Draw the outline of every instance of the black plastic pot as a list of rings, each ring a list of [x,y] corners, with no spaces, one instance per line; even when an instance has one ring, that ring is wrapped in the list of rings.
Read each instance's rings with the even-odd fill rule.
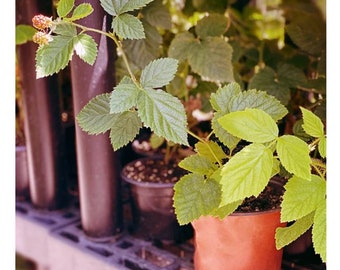
[[[87,236],[95,238],[99,241],[99,238],[104,239],[120,234],[122,227],[122,214],[120,192],[120,181],[119,177],[120,165],[119,159],[116,152],[114,152],[107,134],[103,134],[95,136],[83,132],[76,122],[75,128],[78,180],[81,217],[82,227]],[[98,45],[98,56],[93,66],[88,65],[78,57],[74,56],[71,62],[71,76],[74,112],[76,116],[80,111],[91,99],[100,94],[112,91],[115,84],[114,77],[115,48],[113,42],[100,34],[89,32],[88,34],[92,36]],[[78,21],[82,25],[107,31],[110,27],[110,20],[97,0],[90,0],[89,2],[93,7],[94,11],[90,16]],[[77,0],[76,5],[84,2]]]
[[[137,159],[125,165],[121,173],[122,179],[128,184],[130,193],[130,200],[132,212],[132,226],[131,230],[132,234],[139,238],[152,241],[175,242],[182,242],[192,237],[193,233],[191,225],[183,226],[179,225],[176,218],[173,207],[174,183],[154,183],[135,180],[129,177],[128,174],[134,164],[142,162],[143,163],[154,158],[152,157],[147,157],[138,159]]]
[[[29,198],[29,178],[27,160],[27,150],[26,146],[16,146],[16,154],[15,159],[16,157],[15,166],[15,175],[16,181],[15,185],[16,199],[21,200],[25,200]]]
[[[17,54],[22,83],[22,97],[25,120],[24,124],[26,141],[30,191],[30,198],[35,207],[51,210],[55,210],[66,206],[67,202],[65,179],[63,164],[63,131],[61,121],[60,100],[57,77],[55,75],[44,78],[36,79],[35,62],[35,55],[38,45],[31,42],[17,46]],[[37,14],[52,15],[53,6],[51,1],[35,0],[16,0],[16,24],[32,24],[32,17]]]

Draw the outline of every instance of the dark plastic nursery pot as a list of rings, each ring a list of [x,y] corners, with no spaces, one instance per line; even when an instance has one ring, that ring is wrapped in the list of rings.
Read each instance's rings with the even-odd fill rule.
[[[193,234],[191,225],[181,226],[178,223],[175,215],[173,206],[174,184],[170,182],[164,183],[140,181],[133,179],[128,176],[128,172],[137,162],[145,164],[146,161],[154,159],[151,157],[147,157],[145,158],[140,158],[125,165],[121,173],[121,177],[128,185],[130,193],[130,200],[132,212],[132,233],[137,237],[152,241],[177,242],[181,242],[192,237]]]
[[[29,195],[29,178],[27,160],[27,150],[26,146],[16,146],[16,154],[15,159],[16,157],[15,166],[15,175],[16,181],[15,186],[16,198],[19,199],[24,199],[22,200],[28,199]]]

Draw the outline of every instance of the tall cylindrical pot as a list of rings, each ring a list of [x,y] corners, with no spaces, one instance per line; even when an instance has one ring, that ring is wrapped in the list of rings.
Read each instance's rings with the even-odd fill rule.
[[[122,214],[120,192],[119,172],[120,164],[116,154],[112,148],[108,134],[103,134],[95,136],[90,135],[83,131],[76,122],[75,128],[77,164],[80,207],[82,228],[87,236],[95,238],[106,238],[120,233],[122,228]],[[93,66],[88,65],[78,57],[74,56],[71,62],[71,75],[73,102],[75,115],[77,115],[88,102],[97,95],[112,91],[114,86],[114,74],[115,48],[113,42],[108,39],[104,36],[93,32],[88,32],[98,44],[98,56]],[[92,5],[94,10],[92,14],[86,18],[78,21],[79,23],[89,27],[100,29],[107,31],[110,27],[110,22],[98,0],[89,0],[88,2]],[[83,2],[79,0],[74,2],[77,5]]]
[[[66,188],[63,165],[63,131],[61,122],[60,99],[58,91],[58,84],[56,75],[43,78],[36,79],[35,60],[36,51],[38,45],[31,42],[17,46],[17,53],[22,83],[22,94],[23,108],[25,119],[24,123],[26,140],[30,193],[30,197],[32,202],[35,207],[51,210],[59,209],[65,206],[67,202]],[[33,16],[39,14],[52,15],[53,6],[51,1],[35,0],[16,0],[16,24],[27,24],[31,25]]]

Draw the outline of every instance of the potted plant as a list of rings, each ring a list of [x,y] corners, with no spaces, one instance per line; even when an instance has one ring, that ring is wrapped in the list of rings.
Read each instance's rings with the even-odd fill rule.
[[[193,222],[203,216],[211,215],[223,218],[231,215],[246,198],[258,195],[271,183],[270,179],[282,169],[291,177],[285,186],[280,219],[275,223],[277,243],[278,248],[289,243],[313,224],[316,236],[314,243],[316,250],[325,261],[324,231],[325,176],[322,163],[310,158],[310,147],[297,136],[283,134],[276,124],[289,112],[282,104],[288,105],[291,88],[296,91],[302,88],[315,89],[310,85],[323,84],[319,80],[307,81],[302,71],[296,68],[295,57],[287,58],[295,65],[284,63],[285,54],[276,47],[281,47],[284,34],[284,20],[281,12],[259,12],[256,8],[237,7],[245,12],[241,14],[228,9],[229,18],[225,19],[221,14],[196,19],[197,25],[188,32],[177,34],[169,46],[169,56],[151,60],[141,67],[139,72],[135,73],[129,60],[124,41],[144,39],[146,31],[145,14],[135,16],[135,11],[150,4],[152,0],[121,2],[100,1],[105,11],[113,16],[112,33],[77,25],[76,20],[90,15],[93,9],[86,3],[75,7],[72,1],[60,0],[57,11],[59,17],[56,21],[43,17],[36,18],[38,23],[48,23],[35,36],[35,41],[41,44],[37,52],[37,77],[44,77],[59,71],[67,65],[74,52],[87,63],[93,64],[97,56],[96,43],[85,33],[89,31],[100,33],[113,40],[127,70],[127,75],[123,77],[111,93],[97,96],[90,101],[77,116],[78,123],[83,130],[93,135],[110,131],[110,138],[114,151],[133,141],[142,127],[148,127],[154,133],[172,143],[188,146],[187,134],[199,141],[195,146],[196,154],[186,158],[179,164],[189,172],[175,186],[174,203],[178,220],[182,224]],[[211,81],[218,89],[216,93],[208,95],[214,115],[211,121],[211,133],[203,138],[188,128],[186,111],[180,99],[162,90],[167,85],[172,84],[185,70],[182,80],[190,76],[207,87]],[[305,133],[318,138],[311,146],[320,143],[320,157],[324,158],[325,135],[317,117],[301,107]],[[302,191],[294,185],[295,181],[304,186],[312,185],[320,189],[313,205],[297,214],[290,205],[301,205],[301,201],[296,201]],[[301,48],[306,44],[299,39],[296,28],[291,26],[290,35]],[[224,35],[226,30],[239,34],[227,41]],[[247,20],[254,29],[242,29],[242,20]],[[295,220],[294,225],[283,229],[281,223]],[[244,84],[244,79],[250,90],[241,92],[242,87],[234,81]],[[296,57],[300,61],[308,61],[297,52]],[[220,6],[215,5],[210,11],[220,10]],[[219,58],[228,59],[218,66]],[[289,56],[296,49],[287,48]],[[284,234],[292,235],[290,239],[285,239]],[[211,31],[213,25],[218,26],[216,31]],[[278,44],[267,43],[278,39]],[[315,129],[314,124],[318,126],[316,133],[310,131]],[[311,67],[317,62],[313,57]],[[212,230],[218,237],[220,231]],[[271,239],[275,240],[272,229]],[[205,11],[204,5],[198,8]],[[204,79],[210,81],[204,84]],[[280,218],[280,212],[275,215]],[[259,91],[254,88],[268,91]]]
[[[192,222],[195,230],[196,244],[195,263],[198,269],[204,269],[214,261],[220,263],[216,268],[226,265],[232,265],[232,269],[246,269],[255,265],[255,261],[246,262],[245,258],[249,257],[253,252],[258,257],[260,253],[260,247],[265,246],[266,252],[278,250],[291,242],[306,231],[313,225],[313,241],[315,250],[325,262],[325,244],[326,190],[325,165],[323,161],[326,155],[324,126],[320,119],[310,111],[301,107],[304,131],[314,139],[309,145],[297,136],[291,135],[279,135],[279,129],[276,122],[288,112],[279,101],[263,92],[255,90],[241,91],[239,85],[232,83],[218,90],[211,98],[211,103],[215,110],[215,114],[212,122],[213,131],[208,138],[200,139],[195,148],[196,154],[181,161],[180,166],[191,172],[175,184],[174,204],[180,224]],[[263,245],[264,234],[260,234],[260,244],[254,244],[254,236],[250,237],[247,245],[244,239],[240,240],[243,235],[235,235],[236,227],[241,227],[238,214],[232,214],[244,200],[250,197],[259,195],[265,188],[272,177],[280,172],[280,168],[284,168],[290,175],[288,182],[284,186],[285,191],[281,205],[281,213],[277,211],[276,222],[271,229],[271,244]],[[200,235],[200,229],[205,227],[214,232],[203,231],[203,235],[216,235],[219,242],[215,246],[223,245],[223,253],[209,259],[206,251],[211,247],[211,236],[208,244],[198,242],[205,237]],[[276,255],[268,256],[267,260],[261,259],[257,269],[280,269],[281,263],[268,262],[269,258],[279,257],[281,252],[277,251]],[[229,230],[233,232],[223,239],[223,227],[236,222],[237,226]],[[243,245],[238,250],[234,242],[230,251],[226,248],[227,244],[232,238]],[[249,220],[245,223],[250,226],[243,232],[248,232],[259,224],[258,219],[254,225]],[[282,229],[282,223],[295,221],[293,225]],[[205,216],[215,216],[223,220],[216,219],[217,225],[212,225],[212,218]],[[244,140],[248,143],[242,145],[241,150],[237,149],[237,145]],[[303,201],[307,198],[311,201],[307,206]],[[234,260],[238,253],[243,259]],[[207,219],[209,226],[203,224]],[[212,226],[220,231],[211,230]],[[255,213],[257,219],[260,213]],[[250,249],[254,245],[256,250]],[[320,154],[316,153],[315,146]],[[268,216],[268,211],[263,213]]]

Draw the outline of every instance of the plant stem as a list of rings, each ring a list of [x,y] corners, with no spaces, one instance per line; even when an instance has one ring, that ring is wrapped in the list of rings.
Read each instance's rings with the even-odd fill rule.
[[[189,130],[187,130],[188,134],[190,134],[190,135],[206,145],[213,156],[218,164],[220,165],[218,166],[222,166],[222,164],[218,158],[217,157],[213,150],[209,144],[206,140],[201,138]]]
[[[134,75],[132,71],[126,55],[124,51],[122,43],[117,38],[113,32],[107,32],[100,30],[94,28],[86,27],[82,25],[72,22],[72,26],[73,25],[81,29],[85,32],[86,31],[98,33],[106,36],[113,40],[117,47],[117,48],[121,55],[128,72],[131,78],[135,84],[138,88],[141,88],[139,83]]]

